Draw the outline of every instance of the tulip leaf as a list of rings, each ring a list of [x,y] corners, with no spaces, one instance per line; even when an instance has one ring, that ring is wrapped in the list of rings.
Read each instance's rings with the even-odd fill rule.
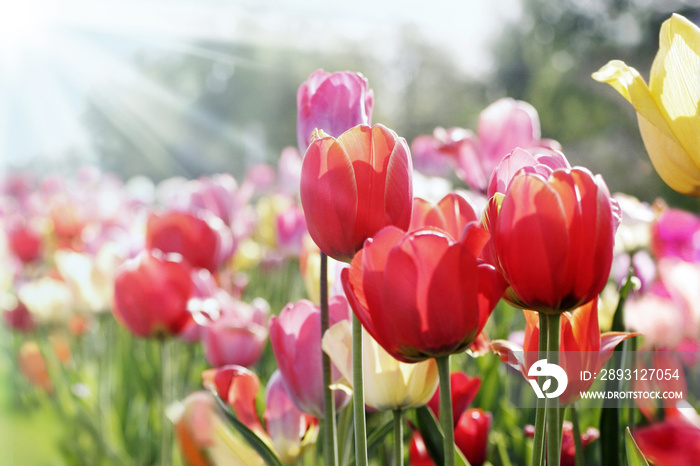
[[[416,418],[418,429],[422,437],[426,447],[433,461],[437,464],[444,464],[444,456],[443,445],[444,437],[438,422],[433,414],[427,406],[424,406],[416,409]],[[459,448],[455,445],[455,454],[456,466],[471,466]]]
[[[627,457],[627,466],[649,466],[649,464],[642,453],[631,434],[629,427],[626,428],[625,442]]]
[[[221,398],[215,391],[212,391],[213,395],[219,406],[222,410],[230,424],[242,435],[245,440],[260,456],[267,466],[282,466],[282,464],[277,456],[263,440],[238,419],[236,415],[232,410]]]

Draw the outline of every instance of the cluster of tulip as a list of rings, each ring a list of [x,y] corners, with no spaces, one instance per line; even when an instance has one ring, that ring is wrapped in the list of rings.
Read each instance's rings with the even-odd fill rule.
[[[602,177],[570,165],[558,142],[541,137],[537,111],[525,102],[500,99],[481,113],[476,134],[460,127],[417,137],[412,145],[381,124],[371,125],[373,93],[362,74],[317,71],[298,90],[298,149],[286,148],[276,170],[269,166],[253,166],[240,184],[228,174],[189,180],[167,179],[156,187],[142,178],[126,183],[86,169],[74,185],[52,177],[36,189],[21,177],[6,179],[1,206],[5,265],[0,278],[6,326],[24,333],[15,349],[19,371],[52,398],[61,372],[73,381],[63,397],[81,399],[81,408],[119,402],[114,386],[140,388],[98,370],[85,380],[85,368],[69,363],[72,346],[109,363],[130,353],[118,377],[131,378],[130,369],[161,398],[148,420],[162,433],[156,453],[143,458],[125,440],[114,442],[114,419],[101,419],[92,430],[107,461],[171,462],[170,432],[165,412],[172,421],[185,464],[291,464],[316,458],[321,450],[324,464],[368,464],[393,430],[393,452],[385,453],[395,464],[404,464],[404,439],[410,437],[410,464],[584,464],[586,457],[607,458],[615,465],[622,456],[618,449],[620,431],[636,423],[634,414],[624,419],[601,415],[602,450],[592,454],[585,446],[599,438],[593,427],[582,434],[575,404],[594,381],[570,381],[558,399],[539,400],[536,409],[509,416],[507,405],[484,402],[470,409],[488,378],[489,391],[503,394],[501,359],[527,377],[539,359],[559,365],[570,374],[601,371],[622,341],[637,343],[633,337],[642,335],[645,349],[686,351],[682,366],[659,355],[657,366],[698,367],[700,360],[700,309],[695,285],[700,278],[700,216],[666,207],[659,201],[652,207],[622,195],[611,196]],[[636,106],[645,146],[664,180],[683,193],[697,194],[699,185],[700,30],[679,15],[663,23],[661,47],[647,88],[637,73],[619,62],[611,62],[594,76],[610,83]],[[626,457],[657,464],[691,464],[700,452],[700,418],[688,400],[640,410],[648,423],[628,437]],[[193,392],[180,403],[171,403],[192,390],[190,374],[200,373],[208,392]],[[505,339],[490,341],[488,334],[505,338],[523,310],[526,329]],[[444,178],[454,172],[470,189],[455,191]],[[138,415],[120,407],[124,430]],[[491,429],[497,418],[515,418],[509,428]],[[258,415],[258,394],[265,383],[263,423]],[[685,445],[683,450],[659,440],[671,436]],[[533,442],[502,437],[520,429],[520,438],[534,437]],[[485,369],[476,377],[450,368]],[[687,393],[689,385],[681,376],[674,387]],[[138,369],[139,364],[160,365],[160,370]],[[570,407],[571,422],[565,421],[564,407]]]

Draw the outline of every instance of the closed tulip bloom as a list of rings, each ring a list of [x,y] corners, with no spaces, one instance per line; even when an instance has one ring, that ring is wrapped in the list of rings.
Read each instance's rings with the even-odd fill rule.
[[[183,256],[192,267],[207,269],[211,272],[215,272],[218,268],[232,253],[232,240],[230,231],[227,231],[222,221],[214,215],[210,215],[208,221],[189,213],[172,211],[160,215],[154,214],[149,217],[147,226],[146,239],[146,248],[151,249],[158,249],[165,253],[177,253]]]
[[[562,406],[579,400],[581,392],[589,390],[594,380],[581,380],[580,373],[586,371],[597,374],[613,355],[614,348],[621,342],[638,334],[623,332],[608,332],[601,334],[599,329],[597,298],[572,312],[564,312],[560,321],[559,365],[566,371],[569,378],[567,387],[557,400]],[[527,324],[523,349],[511,342],[499,340],[492,342],[492,349],[505,362],[523,374],[527,379],[530,368],[538,359],[540,325],[538,312],[524,311]]]
[[[193,287],[190,275],[191,268],[183,262],[178,262],[169,257],[145,251],[135,258],[127,261],[116,271],[113,312],[117,320],[135,335],[145,337],[161,337],[179,333],[191,318],[186,305],[192,294]]]
[[[271,375],[266,388],[266,406],[264,416],[266,427],[274,448],[282,462],[286,464],[292,464],[300,458],[304,445],[314,442],[317,433],[316,420],[297,409],[290,398],[281,374],[278,369]]]
[[[450,375],[450,382],[452,403],[453,415],[453,420],[456,425],[463,413],[475,398],[481,385],[481,379],[478,377],[469,377],[465,372],[452,372]],[[438,420],[439,418],[439,391],[436,391],[434,395],[429,402],[428,406],[432,411]]]
[[[367,79],[360,73],[350,72],[339,72],[329,73],[319,69],[312,73],[307,80],[299,88],[297,94],[297,137],[300,153],[304,154],[309,144],[314,129],[321,129],[332,136],[337,137],[354,126],[371,124],[371,118],[373,106],[373,91],[369,88]]]
[[[346,294],[355,314],[368,332],[390,355],[403,362],[417,362],[430,358],[443,357],[466,349],[476,338],[502,294],[505,286],[500,275],[493,267],[477,258],[485,240],[485,233],[472,222],[459,242],[438,229],[424,228],[407,234],[395,227],[387,227],[365,242],[364,248],[354,256],[350,269],[343,270],[341,276]]]
[[[500,204],[500,210],[489,207],[487,224],[491,234],[497,263],[509,285],[504,298],[518,307],[549,313],[556,313],[573,309],[596,298],[606,284],[612,264],[614,237],[619,219],[617,209],[602,178],[595,177],[583,168],[555,169],[548,178],[535,173],[523,173],[513,178]]]
[[[323,417],[323,394],[320,309],[308,300],[301,300],[296,303],[287,305],[278,316],[272,316],[269,323],[270,339],[274,355],[287,387],[290,397],[299,410],[318,418]],[[329,315],[331,325],[341,320],[348,319],[349,313],[347,302],[344,297],[336,296],[331,299],[329,305]],[[334,395],[337,409],[343,406],[349,401],[349,394],[341,390],[336,390]],[[337,368],[334,373],[337,379]]]
[[[644,427],[635,430],[633,436],[638,446],[647,459],[651,460],[656,465],[661,465],[689,466],[696,465],[700,456],[700,427],[682,418],[675,418]]]
[[[648,86],[637,70],[618,60],[611,61],[592,76],[595,80],[608,83],[624,97],[636,110],[640,132],[651,161],[660,177],[673,189],[687,195],[700,196],[700,118],[698,114],[700,106],[700,28],[682,16],[674,14],[661,25],[658,52],[652,64]]]
[[[229,364],[234,364],[247,367],[254,365],[260,358],[266,342],[268,333],[264,326],[252,321],[248,316],[241,315],[236,312],[226,312],[208,325],[204,327],[202,341],[206,359],[213,367],[217,367]]]
[[[388,353],[363,329],[362,351],[365,404],[380,411],[410,408],[425,405],[434,394],[438,384],[438,373],[436,360],[432,359],[413,364],[404,363],[397,360]],[[322,346],[342,375],[342,382],[352,389],[352,333],[350,321],[341,321],[330,328],[323,337]]]
[[[455,240],[460,238],[463,229],[470,222],[478,220],[474,209],[467,199],[455,191],[446,195],[435,205],[418,197],[414,198],[413,210],[410,228],[410,231],[425,227],[435,227],[447,233]]]
[[[345,132],[336,139],[320,133],[307,150],[302,167],[300,195],[308,230],[314,241],[325,254],[338,260],[350,260],[355,252],[361,248],[365,239],[371,237],[383,227],[392,225],[404,230],[409,227],[412,207],[412,164],[409,150],[405,140],[389,129],[381,125],[371,127],[362,125]]]

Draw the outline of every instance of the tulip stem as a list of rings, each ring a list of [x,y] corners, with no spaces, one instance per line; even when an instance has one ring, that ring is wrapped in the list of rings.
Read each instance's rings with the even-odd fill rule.
[[[547,418],[547,464],[551,466],[560,465],[560,448],[561,436],[559,419],[558,398],[547,398],[548,403],[546,416]],[[558,364],[559,358],[558,356],[560,335],[560,314],[547,314],[545,318],[548,320],[547,327],[548,338],[547,347],[547,364]]]
[[[356,465],[361,466],[366,466],[368,462],[368,456],[366,442],[366,429],[365,406],[363,375],[362,346],[362,326],[357,317],[353,314],[352,324],[353,390],[354,435],[355,437],[355,453]]]
[[[172,433],[169,420],[166,413],[169,403],[172,402],[170,389],[172,380],[172,375],[171,371],[169,342],[167,338],[162,338],[158,341],[160,348],[161,368],[160,403],[161,425],[161,466],[169,466],[171,463],[172,437]]]
[[[531,466],[542,466],[544,463],[544,442],[546,426],[546,403],[545,399],[537,398],[535,428]],[[543,313],[539,313],[539,320],[540,327],[539,334],[538,360],[546,358],[547,351],[548,331],[548,320]],[[541,387],[542,380],[537,381]]]
[[[394,464],[397,466],[403,466],[403,410],[399,408],[400,409],[393,410],[394,443]]]
[[[319,348],[322,355],[322,365],[324,393],[324,450],[325,466],[338,465],[338,452],[335,417],[335,406],[332,391],[330,387],[332,382],[331,365],[331,361],[329,356]],[[328,259],[326,254],[321,251],[320,278],[320,299],[321,321],[321,336],[323,336],[329,327],[328,276],[327,272],[328,264]]]
[[[448,354],[447,356],[436,358],[438,368],[439,380],[439,393],[440,405],[439,407],[440,417],[444,438],[443,446],[444,446],[444,461],[445,466],[455,466],[454,423],[452,409],[451,384],[450,379],[450,359]]]
[[[585,461],[581,436],[579,421],[577,411],[575,404],[571,404],[570,407],[571,418],[573,429],[573,433],[575,449],[575,466],[585,466]]]

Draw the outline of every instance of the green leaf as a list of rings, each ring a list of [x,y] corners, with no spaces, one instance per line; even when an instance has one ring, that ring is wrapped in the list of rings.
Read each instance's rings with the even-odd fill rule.
[[[230,424],[241,434],[246,441],[260,456],[268,466],[283,466],[276,454],[251,430],[240,421],[232,410],[219,396],[214,390],[212,393],[220,408],[221,408]]]
[[[416,408],[416,417],[417,425],[427,449],[431,457],[436,464],[444,464],[444,456],[443,445],[444,437],[438,422],[432,412],[427,406]],[[457,466],[470,466],[463,454],[455,444],[455,458]]]
[[[629,427],[627,427],[626,430],[625,440],[625,444],[627,456],[627,466],[649,466],[649,464],[640,450],[631,434]]]
[[[368,453],[370,453],[379,446],[384,439],[389,433],[393,431],[393,418],[388,418],[378,427],[372,431],[368,437],[367,446]],[[355,457],[348,464],[348,466],[354,466],[355,462]]]

